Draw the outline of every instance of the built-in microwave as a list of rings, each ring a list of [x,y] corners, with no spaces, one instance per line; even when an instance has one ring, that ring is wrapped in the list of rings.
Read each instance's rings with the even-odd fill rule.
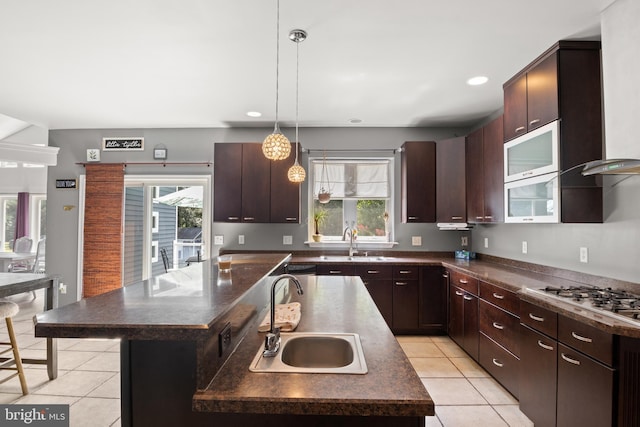
[[[544,174],[555,172],[559,171],[559,140],[560,122],[557,120],[525,134],[504,144],[504,183]]]
[[[504,193],[505,203],[505,223],[558,223],[560,218],[560,209],[559,174],[557,172],[547,174],[505,183],[505,189]]]

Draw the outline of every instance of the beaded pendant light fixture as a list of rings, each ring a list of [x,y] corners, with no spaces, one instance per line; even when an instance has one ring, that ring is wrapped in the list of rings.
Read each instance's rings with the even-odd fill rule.
[[[303,30],[299,29],[295,29],[290,32],[289,39],[296,43],[296,135],[295,133],[296,141],[295,161],[288,171],[288,180],[295,183],[300,183],[304,181],[306,176],[306,171],[298,162],[299,128],[298,120],[299,104],[299,43],[305,40],[308,34]]]
[[[291,150],[291,145],[288,139],[280,130],[278,122],[278,104],[279,82],[279,23],[280,13],[279,0],[277,0],[277,14],[276,37],[276,88],[275,123],[273,133],[267,136],[262,143],[262,150],[265,157],[271,160],[282,160],[289,157]]]

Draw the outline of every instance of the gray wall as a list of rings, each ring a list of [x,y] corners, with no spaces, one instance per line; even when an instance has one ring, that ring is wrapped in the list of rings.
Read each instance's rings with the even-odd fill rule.
[[[640,282],[640,177],[632,176],[620,182],[624,177],[604,177],[605,224],[556,224],[552,225],[534,224],[504,224],[492,226],[480,226],[472,231],[472,246],[475,251],[630,281]],[[640,73],[640,58],[637,47],[640,40],[640,27],[636,24],[640,19],[640,3],[636,0],[618,0],[602,14],[602,47],[606,148],[607,158],[630,157],[640,158],[640,145],[637,134],[637,124],[640,117],[640,84],[636,78]],[[589,252],[589,263],[579,263],[579,247],[587,247]],[[521,254],[522,241],[528,241],[528,255]],[[484,248],[484,237],[489,238],[489,248]]]

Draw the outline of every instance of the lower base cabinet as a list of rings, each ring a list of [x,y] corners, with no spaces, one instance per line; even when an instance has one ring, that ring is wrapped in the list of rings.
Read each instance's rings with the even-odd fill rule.
[[[456,286],[451,285],[449,289],[449,320],[448,329],[450,337],[475,360],[478,361],[479,337],[479,324],[478,297]]]
[[[519,365],[520,359],[509,352],[482,333],[480,333],[479,342],[479,364],[489,373],[517,399],[519,395],[519,372],[520,367]]]

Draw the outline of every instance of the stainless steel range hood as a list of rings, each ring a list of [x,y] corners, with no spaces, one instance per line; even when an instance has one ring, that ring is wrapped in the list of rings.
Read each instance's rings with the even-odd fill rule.
[[[601,174],[616,174],[623,175],[640,174],[640,159],[606,159],[604,160],[597,160],[586,163],[582,171],[582,175],[585,176]]]

